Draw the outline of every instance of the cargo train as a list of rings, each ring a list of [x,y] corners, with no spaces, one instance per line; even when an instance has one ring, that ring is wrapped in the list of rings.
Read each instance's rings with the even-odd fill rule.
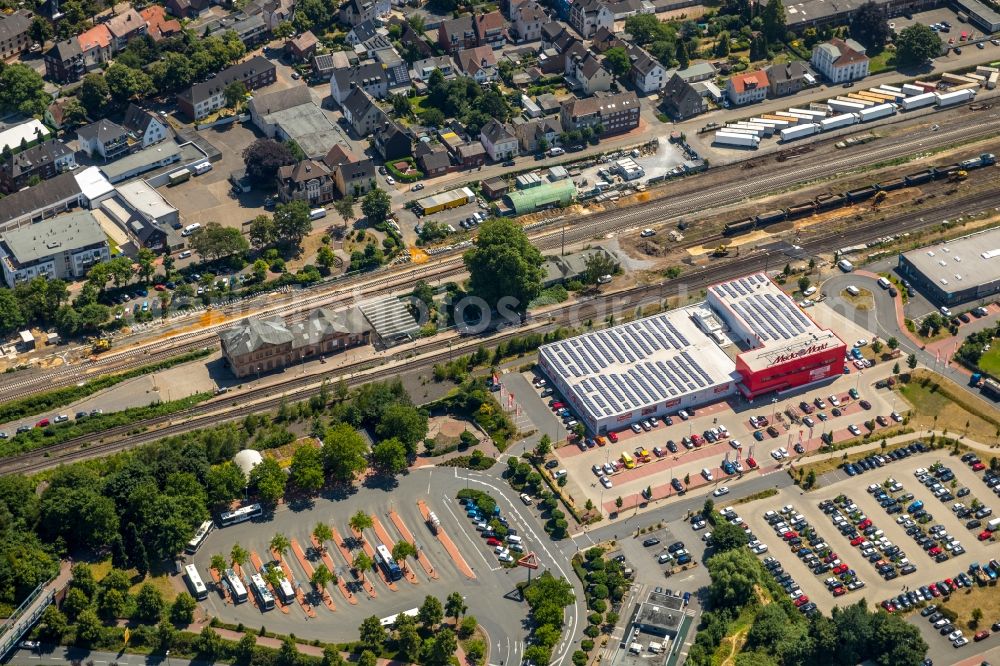
[[[991,153],[983,153],[977,157],[964,160],[951,165],[930,168],[904,177],[870,185],[840,194],[830,194],[822,195],[814,200],[763,213],[737,221],[727,223],[724,228],[724,235],[733,236],[783,221],[801,218],[817,212],[863,201],[871,198],[881,191],[891,191],[949,177],[958,170],[967,170],[994,165],[997,158]]]

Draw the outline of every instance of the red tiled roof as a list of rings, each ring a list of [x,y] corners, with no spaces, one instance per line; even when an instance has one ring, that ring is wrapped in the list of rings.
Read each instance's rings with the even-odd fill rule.
[[[81,34],[78,38],[81,50],[85,52],[94,48],[109,48],[112,40],[111,32],[105,24],[99,24]]]
[[[768,87],[768,79],[766,71],[762,70],[748,73],[742,73],[732,77],[731,81],[734,91],[738,93],[742,93],[751,89],[759,89]]]

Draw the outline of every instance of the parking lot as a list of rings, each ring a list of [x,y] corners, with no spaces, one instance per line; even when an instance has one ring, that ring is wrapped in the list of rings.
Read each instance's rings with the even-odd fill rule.
[[[961,21],[955,10],[949,7],[942,7],[914,14],[912,20],[900,15],[890,19],[890,24],[897,34],[904,29],[916,23],[920,23],[929,26],[947,23],[951,27],[945,31],[938,31],[937,33],[944,44],[949,45],[949,40],[952,40],[951,46],[964,46],[961,36],[963,32],[968,33],[968,41],[975,39],[981,40],[987,37],[979,28],[970,23]],[[1000,51],[996,46],[987,41],[984,46],[985,49],[994,49]],[[970,47],[974,48],[970,43]]]
[[[234,605],[210,585],[209,597],[202,603],[210,614],[229,622],[240,622],[302,637],[344,641],[356,639],[357,628],[366,616],[385,617],[419,607],[428,594],[442,599],[455,590],[465,595],[470,614],[475,615],[491,635],[510,636],[514,659],[526,606],[508,598],[516,582],[527,579],[526,569],[505,567],[455,497],[458,490],[469,484],[452,471],[416,470],[391,489],[364,488],[349,496],[335,500],[319,498],[310,506],[279,507],[274,515],[213,531],[196,555],[190,558],[207,584],[211,581],[210,562],[213,555],[222,554],[227,560],[235,542],[251,553],[250,561],[243,565],[244,580],[274,559],[268,546],[275,533],[284,534],[293,544],[281,560],[299,598],[286,606],[264,612],[252,601]],[[518,534],[526,551],[536,551],[542,569],[552,569],[556,575],[566,575],[565,566],[548,551],[532,514],[538,510],[494,493],[503,517]],[[362,550],[375,560],[375,549],[381,544],[390,549],[399,540],[411,541],[422,555],[407,559],[401,578],[392,582],[378,566],[366,572],[364,584],[354,577],[350,562]],[[326,601],[318,600],[309,581],[313,570],[322,562],[336,574],[340,582],[326,586]],[[349,525],[352,514],[360,510],[371,516],[376,525],[363,531],[364,544],[358,542]],[[335,535],[320,554],[313,546],[311,534],[318,521],[328,524]],[[440,522],[439,536],[433,533],[426,519],[432,511]]]

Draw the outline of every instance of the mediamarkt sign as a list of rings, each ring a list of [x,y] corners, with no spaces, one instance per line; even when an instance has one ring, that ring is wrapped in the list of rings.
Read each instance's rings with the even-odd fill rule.
[[[825,350],[830,346],[829,341],[821,344],[814,344],[794,352],[779,354],[773,358],[769,364],[771,366],[807,356]]]

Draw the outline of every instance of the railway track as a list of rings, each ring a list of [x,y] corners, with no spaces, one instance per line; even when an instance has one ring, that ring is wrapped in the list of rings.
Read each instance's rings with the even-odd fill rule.
[[[726,206],[833,174],[845,173],[899,156],[900,149],[905,147],[910,155],[960,140],[966,141],[992,136],[1000,130],[980,113],[971,115],[970,122],[928,135],[926,145],[914,145],[912,137],[899,138],[830,160],[796,165],[791,169],[752,179],[741,185],[726,183],[686,195],[655,200],[645,204],[579,218],[564,229],[552,225],[531,236],[541,250],[549,250],[561,245],[668,221]],[[89,376],[121,372],[153,363],[199,348],[218,348],[217,332],[231,325],[234,316],[281,316],[293,319],[316,307],[335,306],[392,293],[411,286],[416,279],[442,280],[465,272],[460,250],[442,256],[436,265],[409,266],[401,270],[386,269],[382,275],[360,274],[335,283],[333,290],[314,293],[299,291],[278,298],[279,302],[249,311],[244,301],[217,309],[227,321],[186,333],[178,333],[164,340],[144,343],[120,352],[107,354],[88,366],[66,366],[57,370],[39,372],[0,383],[0,401],[79,383],[83,371]],[[729,165],[738,180],[747,175],[737,166]],[[697,244],[711,241],[716,236],[699,240]]]
[[[294,377],[279,385],[252,389],[237,395],[241,404],[227,403],[230,398],[202,404],[172,415],[112,428],[0,461],[0,474],[14,473],[31,474],[65,463],[108,454],[154,441],[161,438],[241,418],[251,413],[275,409],[291,395],[296,401],[308,399],[320,392],[322,380],[344,378],[350,387],[398,376],[399,366],[380,367],[370,360],[341,367],[324,377],[310,376]],[[562,326],[574,326],[583,321],[600,318],[612,313],[607,304],[617,304],[616,314],[645,306],[682,291],[694,292],[719,282],[760,270],[773,258],[768,251],[752,250],[737,258],[718,262],[684,275],[681,279],[636,287],[603,295],[590,301],[573,303],[546,313],[542,320],[526,328],[510,329],[491,335],[466,338],[458,345],[442,340],[430,342],[421,348],[422,356],[406,367],[409,373],[426,371],[435,364],[473,350],[485,341],[493,344],[529,333],[540,333]],[[840,247],[935,224],[939,216],[954,216],[955,210],[968,213],[1000,205],[1000,191],[993,190],[960,199],[951,199],[940,205],[866,224],[857,230],[825,232],[801,241],[802,248],[810,254],[825,253]],[[403,349],[388,358],[399,362],[413,355],[413,350]],[[136,434],[137,427],[157,428]]]

